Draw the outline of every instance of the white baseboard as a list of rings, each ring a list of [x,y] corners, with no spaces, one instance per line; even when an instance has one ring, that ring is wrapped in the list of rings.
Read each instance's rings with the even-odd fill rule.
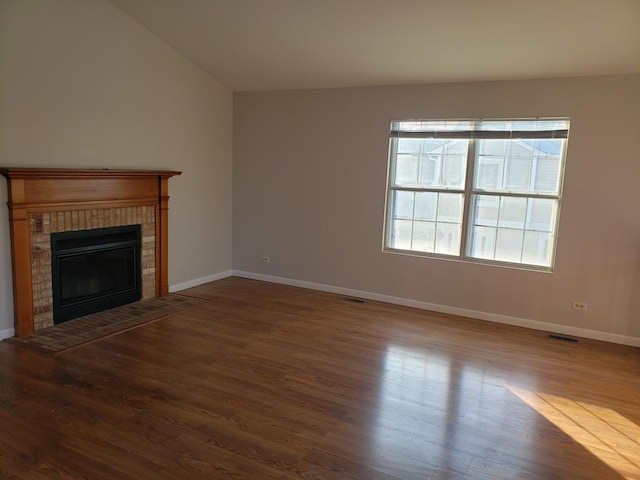
[[[173,293],[201,285],[207,283],[226,278],[232,275],[232,271],[228,271],[222,272],[204,277],[172,285],[169,286],[169,292]]]
[[[442,313],[466,317],[498,323],[573,336],[603,341],[636,347],[640,347],[640,338],[569,326],[480,311],[424,302],[410,299],[316,283],[243,271],[233,270],[231,275],[240,277],[322,291],[410,307]]]
[[[15,329],[11,328],[10,329],[6,329],[0,330],[0,341],[6,339],[6,338],[10,338],[15,336]]]

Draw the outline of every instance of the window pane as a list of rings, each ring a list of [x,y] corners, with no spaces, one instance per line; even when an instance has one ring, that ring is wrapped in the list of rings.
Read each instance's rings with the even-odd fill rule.
[[[500,209],[498,226],[503,227],[522,229],[526,226],[525,225],[527,210],[527,203],[528,199],[516,197],[500,197]]]
[[[419,157],[414,155],[398,154],[396,163],[394,184],[398,186],[413,186],[417,185],[418,171],[418,161]]]
[[[413,217],[415,192],[395,191],[393,194],[394,198],[392,214],[393,218],[412,219]]]
[[[434,252],[453,255],[459,255],[463,195],[456,193],[393,191],[391,209],[389,247],[393,248],[434,253]]]
[[[554,199],[538,199],[534,198],[529,200],[529,204],[527,214],[527,229],[547,232],[551,232],[555,230],[556,223],[557,207],[558,201]]]
[[[416,121],[408,121],[392,122],[392,128],[401,131],[415,132],[418,131],[435,131],[440,132],[451,131],[468,130],[472,129],[473,122],[466,120],[420,120]]]
[[[481,226],[472,227],[470,241],[470,249],[469,256],[476,258],[489,259],[493,259],[495,254],[496,228],[485,227]]]
[[[503,180],[504,158],[492,155],[479,155],[477,161],[475,172],[474,185],[474,189],[485,190],[495,190],[502,189],[503,185]]]
[[[468,140],[426,139],[422,139],[421,157],[419,179],[419,185],[423,187],[442,188],[453,188],[460,189],[464,188],[466,165],[466,155],[468,147]]]
[[[443,164],[442,185],[446,187],[457,188],[463,188],[465,181],[466,159],[466,155],[446,155],[443,159]]]
[[[507,170],[506,175],[505,190],[517,192],[520,191],[524,192],[529,190],[532,159],[530,158],[515,157],[511,156],[506,163]]]
[[[480,196],[476,195],[473,197],[474,219],[474,224],[481,226],[497,226],[500,207],[499,203],[500,201],[500,197],[494,196]]]
[[[398,155],[403,154],[409,154],[416,155],[420,153],[422,146],[422,139],[406,138],[398,138],[397,141],[397,151]]]
[[[472,225],[468,253],[470,257],[544,266],[550,266],[553,246],[552,237],[556,222],[557,200],[551,199],[528,198],[504,196],[474,195],[471,221]]]
[[[413,139],[401,138],[395,140],[397,144],[393,180],[393,185],[406,187],[443,188],[464,189],[467,164],[466,160],[469,140],[463,139]]]
[[[560,157],[548,156],[550,157],[537,158],[537,164],[535,169],[534,188],[537,192],[546,193],[557,194],[559,190],[560,170]]]
[[[507,147],[508,140],[491,139],[478,142],[477,148],[478,150],[478,155],[484,157],[492,157],[503,158]]]
[[[437,155],[420,156],[420,167],[418,184],[423,187],[426,187],[439,184],[440,170],[440,157]]]
[[[434,251],[436,224],[435,222],[430,222],[416,221],[414,223],[411,249],[417,251],[428,252],[430,253]]]
[[[498,140],[490,139],[488,140],[478,140],[476,167],[473,188],[479,190],[503,191],[510,192],[555,194],[559,193],[559,186],[561,170],[561,160],[560,153],[562,152],[564,139],[526,139]]]
[[[496,240],[495,259],[508,262],[520,262],[521,260],[523,243],[523,231],[521,230],[498,228]]]
[[[462,221],[463,199],[463,194],[458,194],[438,193],[438,199],[437,219],[438,221],[436,228],[436,246],[435,251],[439,253],[453,255],[459,255],[460,251],[460,237]]]
[[[415,194],[415,211],[414,216],[416,219],[434,221],[436,220],[436,214],[438,206],[438,193],[434,192],[419,192]]]
[[[485,131],[511,131],[515,132],[530,131],[559,130],[568,129],[569,125],[569,120],[565,119],[532,119],[528,120],[514,119],[507,119],[503,120],[484,120],[477,122],[476,130]]]
[[[408,220],[394,220],[392,222],[392,228],[390,242],[390,247],[400,249],[411,249],[412,229],[412,221]]]
[[[446,140],[440,139],[423,139],[422,142],[423,142],[422,147],[422,152],[427,154],[434,155],[441,155],[444,153]]]
[[[506,171],[506,177],[503,189],[507,191],[518,192],[529,192],[532,158],[532,140],[508,140],[504,160]]]
[[[443,222],[459,224],[461,223],[462,213],[462,194],[454,194],[440,193],[438,195],[439,201],[438,199],[437,218],[438,222]]]
[[[522,257],[522,262],[528,264],[545,266],[551,264],[551,255],[553,246],[551,233],[545,232],[525,231],[524,236],[523,252]]]
[[[452,255],[459,255],[460,235],[460,224],[438,223],[436,227],[436,243],[435,252],[438,253]]]

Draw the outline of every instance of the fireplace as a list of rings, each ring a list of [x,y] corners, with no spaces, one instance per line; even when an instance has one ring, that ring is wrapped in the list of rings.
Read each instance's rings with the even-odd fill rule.
[[[26,336],[35,330],[53,325],[52,236],[61,233],[134,225],[141,225],[140,269],[143,300],[168,294],[168,179],[182,172],[161,170],[61,169],[19,168],[0,167],[0,174],[7,178],[10,216],[14,304],[14,323],[16,336]],[[67,292],[59,291],[60,303],[68,306],[79,301],[77,290],[85,288],[88,297],[94,297],[95,274],[84,278]],[[123,263],[128,254],[111,252],[110,260],[101,263]],[[119,278],[114,282],[127,291],[133,281]],[[111,292],[114,283],[105,283],[105,290]],[[62,250],[72,244],[62,243]],[[63,313],[59,321],[68,320]],[[74,268],[84,270],[76,264]]]
[[[141,267],[141,225],[128,225],[126,226],[57,233],[51,234],[51,253],[53,304],[53,320],[56,324],[82,316],[140,300],[142,296]]]

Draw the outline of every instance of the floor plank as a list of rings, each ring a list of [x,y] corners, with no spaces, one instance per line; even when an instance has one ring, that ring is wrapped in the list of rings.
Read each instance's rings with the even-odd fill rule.
[[[52,357],[8,342],[0,342],[0,478],[17,479],[362,479],[367,480],[640,479],[640,349],[581,339],[578,345],[549,340],[545,333],[368,301],[356,304],[338,295],[231,277],[181,292],[207,301],[152,323]]]

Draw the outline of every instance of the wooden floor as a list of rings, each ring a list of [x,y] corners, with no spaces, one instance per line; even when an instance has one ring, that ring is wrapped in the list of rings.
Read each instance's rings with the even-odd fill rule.
[[[374,302],[357,303],[334,295],[232,277],[183,292],[210,300],[182,313],[53,357],[5,342],[0,343],[0,479],[360,479],[364,480],[519,479],[640,479],[640,349],[582,340],[579,345],[548,339],[545,333],[441,315]]]

